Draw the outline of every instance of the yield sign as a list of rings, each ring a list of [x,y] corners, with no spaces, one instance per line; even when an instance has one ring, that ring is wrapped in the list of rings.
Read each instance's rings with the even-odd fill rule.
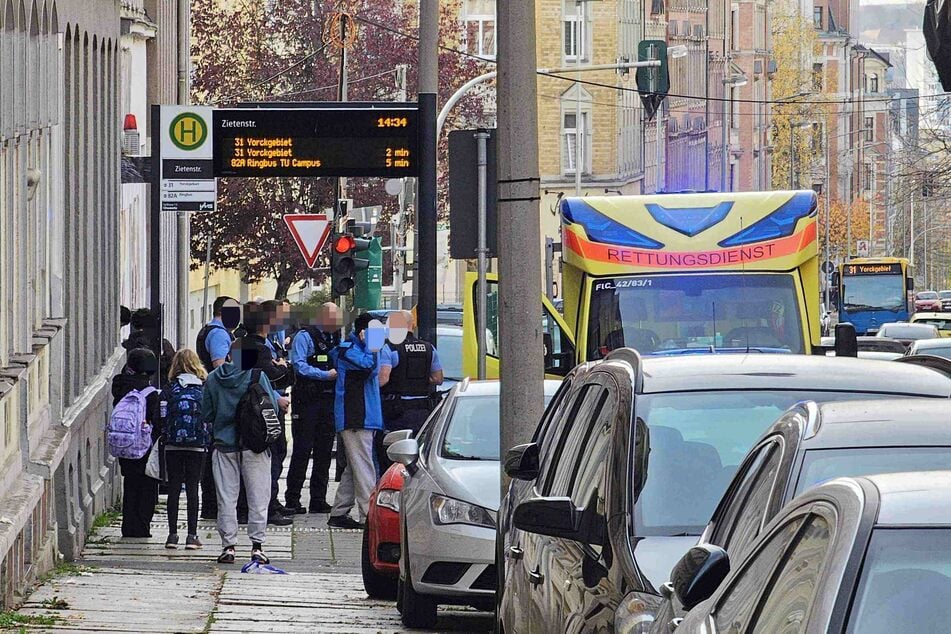
[[[296,242],[308,266],[314,269],[319,254],[326,243],[330,233],[331,221],[325,214],[289,214],[284,216],[284,220]]]

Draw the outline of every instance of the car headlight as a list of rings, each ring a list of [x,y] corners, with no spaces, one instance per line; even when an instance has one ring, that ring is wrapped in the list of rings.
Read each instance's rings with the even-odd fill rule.
[[[400,512],[400,491],[391,489],[382,489],[378,494],[376,500],[377,505],[391,510],[398,513]]]
[[[438,525],[463,524],[493,528],[497,526],[490,512],[485,508],[455,499],[433,494],[431,498],[431,514],[433,522]]]
[[[661,597],[637,592],[627,595],[616,610],[614,631],[618,634],[648,634],[651,630],[658,610],[662,601]]]

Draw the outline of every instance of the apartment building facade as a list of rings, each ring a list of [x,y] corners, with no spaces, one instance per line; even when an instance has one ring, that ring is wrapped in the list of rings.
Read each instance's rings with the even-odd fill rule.
[[[122,257],[120,164],[124,74],[135,10],[132,0],[0,0],[0,149],[0,455],[0,599],[5,607],[16,603],[36,577],[51,568],[58,552],[71,560],[79,555],[95,516],[115,504],[120,492],[118,469],[105,444],[104,427],[111,408],[110,379],[123,365],[125,352],[120,345],[119,311],[123,270],[133,264]],[[147,69],[139,65],[128,71],[145,75]],[[133,230],[145,234],[148,225],[138,223]]]

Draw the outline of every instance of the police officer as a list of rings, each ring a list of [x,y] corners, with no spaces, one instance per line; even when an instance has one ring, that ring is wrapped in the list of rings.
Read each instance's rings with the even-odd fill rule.
[[[397,311],[388,316],[388,343],[381,352],[380,380],[383,397],[382,407],[386,431],[411,429],[417,431],[433,410],[437,401],[434,388],[443,382],[443,371],[436,348],[429,342],[416,338],[413,333],[414,323],[412,314],[408,311]],[[384,454],[381,441],[378,445],[378,459],[384,471],[391,463]]]
[[[331,302],[321,305],[318,325],[306,325],[294,335],[289,358],[297,374],[297,381],[292,391],[292,421],[293,449],[287,479],[285,507],[293,513],[328,513],[331,508],[326,499],[333,445],[335,437],[334,410],[334,394],[337,372],[333,365],[330,353],[339,343],[337,306]],[[306,510],[300,503],[301,491],[305,481],[308,463],[313,455],[314,463],[311,473],[309,506]]]

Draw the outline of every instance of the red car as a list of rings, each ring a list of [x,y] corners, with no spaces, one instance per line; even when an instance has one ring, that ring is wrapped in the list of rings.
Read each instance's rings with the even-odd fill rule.
[[[370,496],[366,526],[364,530],[361,563],[363,582],[366,592],[371,598],[388,599],[396,599],[399,571],[400,547],[400,527],[399,514],[400,496],[405,474],[405,467],[400,464],[394,464],[383,474]]]
[[[942,309],[942,305],[941,300],[937,292],[933,291],[922,291],[917,294],[914,302],[915,312],[940,312]]]

